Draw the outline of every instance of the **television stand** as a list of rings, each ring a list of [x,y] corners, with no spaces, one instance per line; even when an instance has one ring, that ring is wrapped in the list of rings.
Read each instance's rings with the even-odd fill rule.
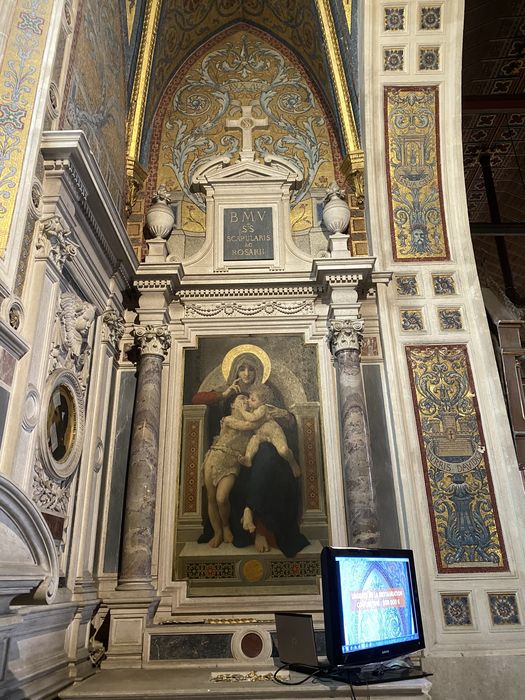
[[[370,665],[361,668],[340,666],[325,670],[322,676],[338,681],[357,686],[411,680],[431,676],[432,674],[423,672],[421,669],[408,666],[396,666],[394,667],[382,664]]]

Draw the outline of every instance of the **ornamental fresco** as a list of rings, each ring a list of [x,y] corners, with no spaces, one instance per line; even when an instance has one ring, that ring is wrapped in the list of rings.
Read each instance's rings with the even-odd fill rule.
[[[122,211],[124,198],[126,155],[126,138],[125,127],[127,115],[125,65],[121,42],[115,41],[115,37],[123,34],[121,10],[118,3],[100,3],[95,0],[86,0],[83,4],[76,31],[71,72],[67,88],[67,97],[59,128],[83,130],[118,209]]]
[[[145,133],[148,129],[162,95],[173,76],[192,52],[221,30],[238,22],[249,22],[266,29],[283,44],[293,48],[320,89],[325,89],[327,99],[331,99],[330,82],[323,58],[322,37],[313,0],[228,0],[184,0],[176,3],[163,3],[153,60],[152,73],[155,77],[151,82],[145,120]]]
[[[449,253],[442,197],[439,146],[438,93],[436,87],[385,87],[385,128],[387,179],[391,204],[390,215],[392,247],[394,260],[401,262],[420,260],[445,260],[449,258]]]
[[[10,39],[0,67],[0,257],[4,256],[7,246],[10,228],[17,194],[21,178],[21,170],[28,138],[35,97],[39,81],[50,15],[54,3],[49,0],[19,0],[14,11],[11,31],[6,30]]]
[[[293,232],[308,230],[315,225],[317,217],[314,209],[328,184],[335,179],[331,144],[332,136],[326,118],[317,98],[300,69],[280,50],[266,41],[264,35],[239,29],[199,56],[187,72],[170,85],[158,115],[159,143],[151,152],[149,192],[163,183],[172,192],[179,193],[182,201],[181,227],[186,232],[203,233],[205,229],[205,196],[191,187],[194,174],[199,166],[219,156],[236,160],[242,146],[241,129],[231,127],[230,122],[238,120],[244,110],[251,108],[251,116],[265,125],[253,131],[253,148],[261,162],[268,153],[294,162],[303,174],[303,183],[291,194]],[[318,193],[312,199],[312,188]]]
[[[424,474],[438,570],[442,573],[452,573],[460,571],[498,571],[508,569],[502,537],[476,397],[466,345],[431,345],[427,346],[408,346],[406,350],[424,470]]]

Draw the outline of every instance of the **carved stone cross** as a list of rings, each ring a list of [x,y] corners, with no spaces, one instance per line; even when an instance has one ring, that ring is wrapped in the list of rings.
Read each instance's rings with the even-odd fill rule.
[[[248,160],[254,160],[255,156],[253,149],[253,129],[260,128],[268,126],[268,120],[266,117],[257,119],[252,114],[252,105],[243,105],[241,108],[241,116],[237,119],[228,119],[225,126],[230,129],[235,128],[241,129],[242,133],[242,146],[240,156],[241,161]]]

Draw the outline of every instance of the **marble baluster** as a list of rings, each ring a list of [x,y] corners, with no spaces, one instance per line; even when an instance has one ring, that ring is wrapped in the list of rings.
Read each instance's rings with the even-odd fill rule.
[[[119,576],[119,588],[142,588],[151,589],[151,567],[157,479],[162,363],[170,345],[170,337],[165,326],[153,327],[135,327],[135,340],[141,351],[138,374],[127,483],[121,561]]]
[[[353,546],[377,546],[379,542],[379,531],[375,492],[372,476],[372,461],[369,430],[361,369],[360,350],[363,324],[360,320],[348,321],[332,321],[330,328],[329,339],[337,371],[339,402],[340,407],[343,450],[343,475],[348,543]]]

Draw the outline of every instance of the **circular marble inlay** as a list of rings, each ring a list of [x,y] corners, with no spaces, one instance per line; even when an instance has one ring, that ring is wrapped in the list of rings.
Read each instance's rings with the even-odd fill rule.
[[[264,569],[262,564],[259,560],[255,559],[249,559],[242,564],[241,568],[241,572],[243,577],[247,582],[254,583],[260,581],[263,577],[264,573]]]
[[[241,642],[241,650],[246,657],[250,658],[254,658],[260,655],[262,651],[263,647],[263,641],[259,635],[254,632],[249,632],[242,637]]]

